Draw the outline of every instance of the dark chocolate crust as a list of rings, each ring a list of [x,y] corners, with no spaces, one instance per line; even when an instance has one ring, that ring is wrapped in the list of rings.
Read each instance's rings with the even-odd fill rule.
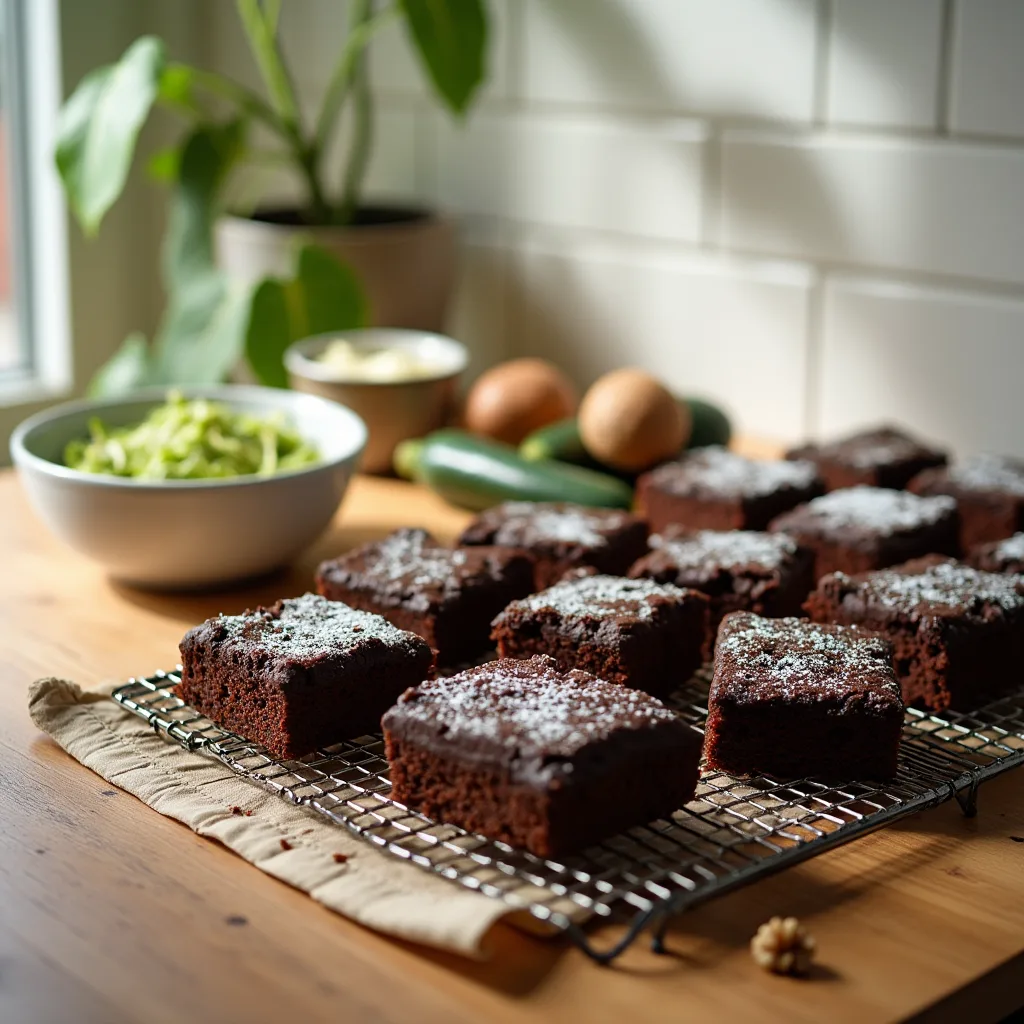
[[[744,611],[727,616],[720,625],[706,726],[704,754],[707,766],[736,775],[767,775],[779,778],[814,776],[845,779],[888,778],[895,774],[904,710],[893,666],[893,645],[882,636],[854,627],[815,624],[798,618],[767,619]]]
[[[967,560],[968,564],[985,571],[1016,574],[1024,574],[1024,531],[1002,540],[987,542],[974,547]]]
[[[811,461],[816,465],[828,491],[862,485],[903,490],[914,476],[926,469],[947,465],[947,453],[926,446],[898,429],[884,426],[873,429],[861,431],[829,443],[804,445],[787,452],[786,459]]]
[[[267,748],[276,757],[299,757],[331,743],[379,731],[381,716],[405,689],[430,674],[434,654],[425,641],[412,633],[399,630],[379,616],[308,594],[239,615],[214,617],[187,632],[180,644],[182,674],[177,696],[221,726]]]
[[[912,492],[923,495],[949,495],[957,500],[961,523],[961,546],[963,551],[969,551],[981,544],[1006,538],[1024,529],[1024,460],[989,454],[979,454],[951,467],[926,470],[914,478],[908,486]]]
[[[599,575],[594,575],[565,581],[525,599],[512,602],[493,622],[493,634],[499,657],[522,658],[540,654],[551,656],[562,670],[578,668],[606,680],[664,697],[689,679],[703,663],[708,649],[708,601],[704,595],[668,584]]]
[[[507,547],[488,546],[455,548],[444,547],[422,529],[400,529],[382,540],[365,545],[338,558],[321,564],[316,574],[317,592],[330,599],[379,614],[400,628],[419,634],[437,651],[438,664],[449,666],[472,660],[488,648],[491,619],[511,601],[533,591],[533,561],[526,553]]]
[[[836,571],[852,574],[882,568],[931,553],[959,555],[959,523],[955,501],[947,496],[921,497],[905,491],[860,486],[831,492],[776,518],[768,528],[773,532],[785,532],[815,553],[815,578]]]
[[[501,659],[450,677],[428,681],[406,692],[382,720],[394,799],[436,820],[445,821],[544,856],[563,855],[629,828],[672,814],[692,798],[697,784],[701,737],[655,698],[579,671],[561,672],[550,658],[536,657],[523,660]]]
[[[851,576],[840,572],[822,578],[804,606],[814,621],[856,624],[884,633],[894,644],[896,669],[906,703],[941,711],[947,708],[965,711],[1020,685],[1024,646],[1024,580],[1014,576],[985,572],[939,556],[928,556],[893,568]]]
[[[541,590],[556,583],[570,570],[584,568],[611,575],[622,575],[646,549],[647,524],[639,517],[620,510],[592,508],[566,503],[507,502],[486,510],[476,517],[463,532],[459,540],[460,545],[500,545],[524,549],[534,560],[534,589]]]
[[[731,612],[744,610],[768,617],[800,615],[802,605],[815,582],[813,553],[785,534],[750,531],[690,531],[678,525],[671,525],[662,533],[649,537],[650,552],[634,564],[628,572],[631,578],[646,578],[700,591],[710,600],[709,634],[713,640],[722,618]]]
[[[778,515],[824,492],[824,486],[814,465],[808,462],[755,460],[746,458],[716,445],[694,451],[677,461],[666,463],[640,476],[637,482],[637,505],[647,519],[651,531],[661,533],[672,523],[692,529],[731,530],[762,530]]]

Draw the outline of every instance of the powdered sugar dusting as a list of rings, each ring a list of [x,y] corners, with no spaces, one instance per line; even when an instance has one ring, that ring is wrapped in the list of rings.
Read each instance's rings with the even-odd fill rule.
[[[948,479],[963,488],[981,491],[1003,491],[1024,498],[1024,461],[988,453],[983,453],[970,458],[948,470]]]
[[[375,544],[367,545],[360,553],[364,559],[364,572],[375,579],[390,582],[400,582],[414,586],[443,586],[452,576],[453,570],[466,565],[467,557],[465,550],[442,547],[422,529],[399,529]]]
[[[749,459],[721,447],[711,446],[696,451],[677,462],[667,463],[651,472],[650,479],[653,484],[671,493],[682,495],[705,492],[726,497],[757,497],[773,493],[782,488],[804,489],[813,485],[818,478],[817,469],[813,463],[806,461],[774,461]]]
[[[773,534],[755,531],[717,531],[703,530],[679,536],[656,534],[649,538],[650,549],[664,552],[680,570],[709,573],[722,569],[728,570],[755,565],[767,571],[775,571],[796,554],[797,544],[791,537],[781,533]]]
[[[987,607],[1010,611],[1024,608],[1024,584],[1018,576],[987,572],[950,560],[933,561],[929,559],[916,564],[912,570],[896,568],[871,572],[855,578],[836,573],[843,586],[867,600],[885,608],[918,615],[952,611],[956,613],[983,615]]]
[[[559,673],[552,658],[538,657],[522,660],[502,659],[451,677],[427,681],[402,697],[393,715],[403,720],[429,724],[444,735],[446,743],[465,749],[481,739],[503,750],[514,750],[520,759],[541,755],[571,756],[588,744],[603,739],[620,730],[638,730],[677,720],[674,713],[648,694],[601,680],[584,672]]]
[[[724,620],[716,646],[714,699],[715,691],[729,690],[736,699],[829,700],[842,700],[856,693],[868,693],[889,700],[899,700],[899,688],[892,665],[892,647],[884,638],[851,626],[817,624],[794,618],[768,619],[749,613],[735,613]]]
[[[601,575],[594,575],[566,581],[511,604],[508,610],[535,612],[548,609],[555,611],[565,622],[570,623],[586,618],[600,618],[626,615],[643,620],[652,618],[658,602],[666,600],[681,601],[686,599],[688,592],[672,584],[660,584],[647,579],[632,579]]]
[[[777,521],[780,528],[813,525],[823,530],[856,529],[881,534],[891,534],[918,529],[923,526],[932,525],[951,516],[956,510],[956,500],[947,496],[921,497],[908,492],[865,486],[858,486],[834,491],[814,499],[801,508],[785,514]]]
[[[623,513],[612,510],[604,511],[569,504],[549,503],[509,502],[498,507],[495,514],[503,520],[495,536],[495,543],[515,545],[523,542],[526,536],[544,542],[567,543],[589,548],[600,547],[608,543],[607,530],[619,528],[625,520]]]
[[[225,646],[254,647],[271,658],[286,658],[291,660],[314,661],[337,655],[374,640],[389,646],[426,645],[414,636],[393,626],[380,616],[310,593],[300,597],[283,600],[271,608],[232,616],[221,615],[207,623],[220,635],[215,638]]]
[[[1024,561],[1024,532],[1019,532],[1010,537],[1000,542],[995,546],[994,551],[995,556],[999,559],[1007,561]]]

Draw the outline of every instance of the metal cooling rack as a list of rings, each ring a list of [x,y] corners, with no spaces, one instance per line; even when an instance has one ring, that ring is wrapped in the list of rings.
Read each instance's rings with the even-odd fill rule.
[[[897,778],[888,783],[838,783],[811,778],[782,783],[767,777],[736,779],[715,771],[703,775],[694,800],[670,818],[635,828],[564,860],[547,860],[450,825],[436,823],[389,799],[388,767],[380,734],[343,742],[300,760],[276,760],[261,747],[218,727],[174,696],[179,674],[159,672],[150,678],[134,679],[113,692],[113,699],[189,750],[207,752],[243,776],[297,804],[307,806],[395,856],[527,913],[526,919],[566,933],[599,963],[612,961],[650,925],[655,949],[661,950],[668,919],[676,913],[854,839],[905,816],[956,798],[967,815],[974,815],[979,783],[1024,762],[1024,689],[971,713],[932,715],[911,709],[907,712]],[[708,677],[701,672],[668,701],[698,731],[704,730]],[[591,943],[581,925],[591,919],[628,922],[625,934],[613,947],[599,951]]]

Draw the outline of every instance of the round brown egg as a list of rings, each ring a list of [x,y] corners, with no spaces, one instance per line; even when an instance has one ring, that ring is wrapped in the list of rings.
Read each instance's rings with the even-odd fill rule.
[[[613,468],[629,472],[639,472],[675,455],[683,448],[689,436],[690,422],[687,410],[656,378],[638,368],[624,368],[606,374],[597,380],[586,393],[580,407],[578,418],[581,441],[591,457]]]
[[[537,358],[521,358],[497,364],[479,377],[468,393],[464,413],[465,426],[472,432],[511,444],[516,445],[533,431],[558,420],[572,416],[577,406],[577,393],[571,381],[563,371],[548,361]]]

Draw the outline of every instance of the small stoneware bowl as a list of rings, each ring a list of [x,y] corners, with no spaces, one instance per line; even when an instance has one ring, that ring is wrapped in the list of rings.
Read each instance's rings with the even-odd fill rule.
[[[11,439],[11,455],[36,513],[62,541],[103,565],[114,579],[150,588],[187,589],[213,586],[258,575],[286,564],[327,527],[339,505],[365,445],[366,427],[356,414],[334,402],[281,389],[243,386],[180,387],[186,398],[204,397],[261,417],[281,411],[302,437],[317,447],[322,460],[311,466],[269,477],[240,477],[231,479],[147,481],[81,472],[63,465],[67,442],[88,436],[88,421],[95,416],[112,427],[137,423],[166,398],[166,389],[152,389],[117,399],[68,402],[32,416],[17,427]]]
[[[368,328],[314,336],[295,343],[285,352],[284,361],[292,388],[338,401],[354,410],[367,424],[369,436],[361,467],[367,472],[386,473],[391,471],[393,451],[398,443],[406,439],[421,437],[447,424],[454,410],[458,381],[468,362],[468,352],[464,345],[444,335],[401,328]],[[355,348],[371,351],[386,349],[409,352],[435,369],[429,376],[383,383],[348,379],[318,358],[332,341],[345,340]]]

